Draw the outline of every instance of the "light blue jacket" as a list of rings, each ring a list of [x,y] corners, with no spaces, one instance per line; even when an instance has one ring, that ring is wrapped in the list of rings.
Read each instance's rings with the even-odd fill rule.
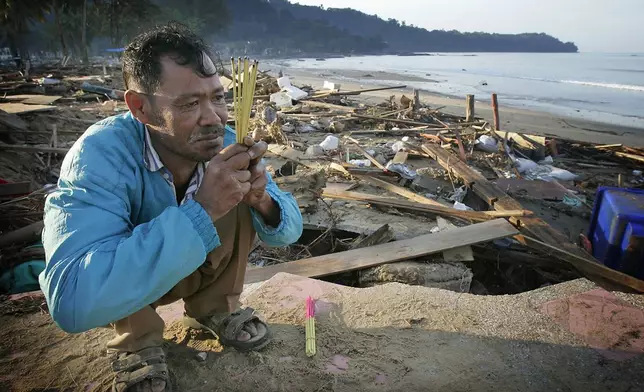
[[[44,228],[42,236],[46,255],[46,268],[38,278],[54,321],[65,331],[75,333],[106,325],[123,318],[156,301],[203,263],[208,253],[220,245],[219,237],[210,217],[198,202],[191,200],[178,206],[173,190],[160,173],[147,170],[144,161],[144,126],[129,113],[105,119],[90,127],[74,145],[64,159],[56,191],[48,197],[45,206]],[[281,208],[281,222],[276,229],[265,225],[260,215],[252,209],[253,223],[260,239],[270,246],[285,246],[296,241],[302,233],[302,219],[297,203],[291,194],[280,191],[269,175],[268,192]],[[227,126],[224,145],[235,143],[235,132]]]

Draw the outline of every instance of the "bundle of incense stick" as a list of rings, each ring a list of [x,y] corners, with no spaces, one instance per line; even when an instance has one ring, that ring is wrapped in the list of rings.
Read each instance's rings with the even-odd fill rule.
[[[250,117],[255,91],[258,69],[258,62],[254,60],[251,64],[246,56],[242,61],[242,58],[235,59],[231,57],[232,73],[232,82],[235,123],[235,127],[237,138],[237,143],[242,143],[248,133]]]
[[[305,328],[306,346],[306,355],[309,357],[315,356],[316,352],[315,323],[315,315],[314,300],[309,296],[306,300],[306,324]]]

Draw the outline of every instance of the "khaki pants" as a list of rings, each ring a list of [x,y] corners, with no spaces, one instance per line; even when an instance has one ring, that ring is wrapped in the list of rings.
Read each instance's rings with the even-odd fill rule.
[[[116,337],[107,344],[107,348],[121,351],[134,352],[147,347],[159,346],[163,341],[164,320],[154,311],[158,306],[170,304],[182,298],[185,303],[185,311],[188,316],[196,318],[222,312],[232,312],[237,308],[240,295],[242,291],[248,256],[255,238],[249,207],[240,204],[215,223],[222,244],[207,255],[205,262],[194,272],[181,281],[169,292],[156,302],[121,320],[114,323]]]

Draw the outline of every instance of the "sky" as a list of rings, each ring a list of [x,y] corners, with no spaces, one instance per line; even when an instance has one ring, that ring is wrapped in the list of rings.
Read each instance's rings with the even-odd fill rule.
[[[551,35],[565,42],[574,41],[582,52],[610,52],[615,53],[644,52],[644,0],[290,0],[291,2],[306,5],[323,6],[327,8],[353,8],[369,14],[375,14],[384,19],[394,18],[416,26],[430,29],[458,30],[465,32],[477,31],[502,33],[543,32]]]

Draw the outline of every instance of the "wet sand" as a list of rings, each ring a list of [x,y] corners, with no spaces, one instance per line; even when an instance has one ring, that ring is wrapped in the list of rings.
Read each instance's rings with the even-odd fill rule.
[[[503,96],[499,96],[501,130],[556,137],[602,144],[622,144],[635,147],[644,147],[644,128],[636,128],[591,121],[575,118],[560,116],[551,113],[511,107],[503,104]],[[290,68],[283,63],[274,62],[265,65],[275,75],[281,69],[285,76],[289,76],[294,85],[310,85],[315,88],[321,89],[326,79],[340,84],[343,91],[408,84],[408,88],[381,91],[362,94],[351,98],[369,104],[377,104],[393,95],[405,94],[411,98],[413,81],[432,82],[431,76],[423,78],[397,73],[348,70],[329,70]],[[443,107],[441,111],[461,115],[465,115],[465,97],[458,99],[424,91],[421,94],[421,101],[433,107]],[[493,118],[490,97],[477,97],[475,110],[476,114],[492,124]]]

